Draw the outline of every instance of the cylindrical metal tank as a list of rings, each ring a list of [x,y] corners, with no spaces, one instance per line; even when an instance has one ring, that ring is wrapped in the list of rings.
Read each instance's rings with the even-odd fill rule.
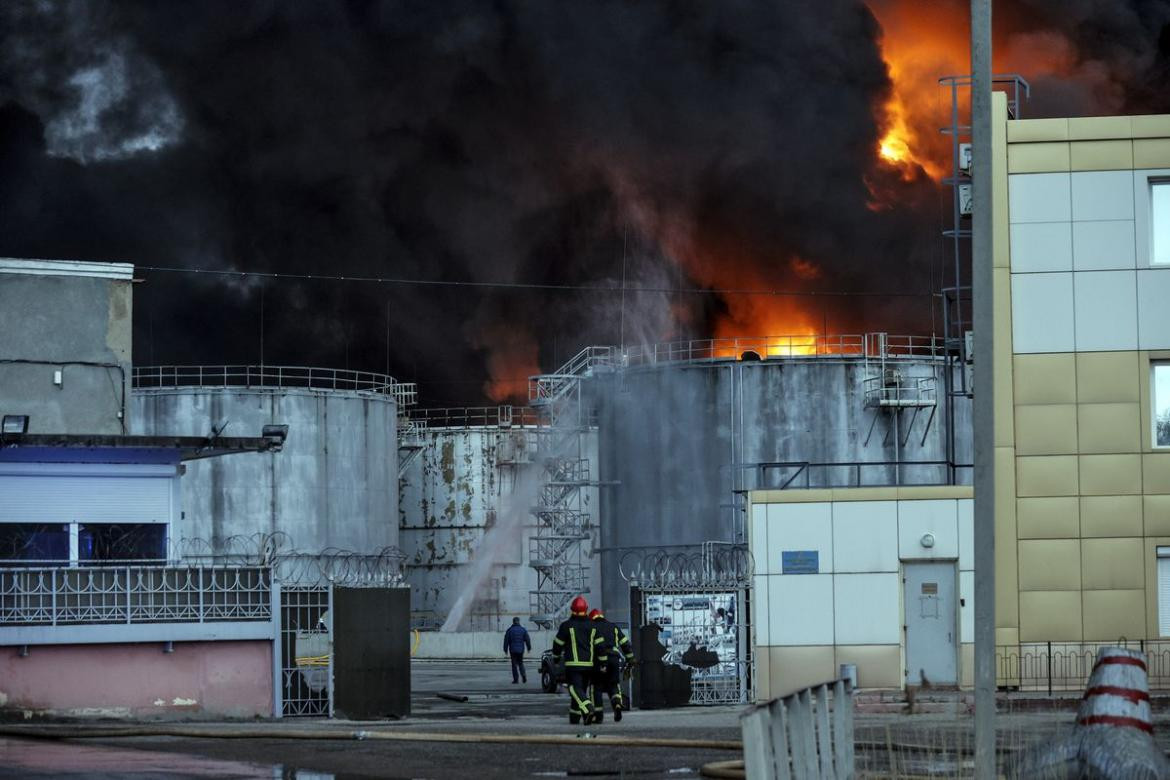
[[[282,531],[294,549],[314,553],[331,548],[368,554],[398,544],[398,448],[396,424],[398,404],[413,394],[413,385],[401,385],[388,377],[357,372],[264,366],[234,367],[136,368],[132,398],[132,430],[147,435],[209,435],[214,430],[230,436],[258,435],[265,424],[288,424],[288,438],[281,453],[248,453],[188,462],[182,481],[182,520],[173,537],[209,540]]]
[[[678,359],[678,355],[597,374],[588,380],[591,401],[598,413],[600,480],[617,484],[602,489],[600,504],[603,594],[609,610],[621,615],[629,594],[618,567],[627,551],[651,548],[677,551],[709,541],[744,542],[743,491],[753,489],[945,483],[970,481],[970,468],[949,468],[943,357],[907,354],[878,359],[861,356],[827,354],[763,357],[752,351],[743,359],[715,357],[709,350],[696,360]],[[970,464],[970,402],[963,397],[956,402],[956,460]]]

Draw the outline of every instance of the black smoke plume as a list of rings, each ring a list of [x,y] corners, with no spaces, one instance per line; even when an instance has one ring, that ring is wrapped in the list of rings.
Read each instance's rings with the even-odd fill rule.
[[[876,162],[879,115],[891,85],[878,48],[879,24],[865,4],[840,0],[685,2],[523,2],[515,0],[339,2],[207,1],[188,3],[43,0],[0,4],[0,255],[125,260],[148,266],[503,282],[722,287],[929,292],[938,286],[940,192],[925,175],[905,176]],[[142,271],[135,312],[135,363],[289,363],[383,370],[420,383],[425,404],[481,399],[490,370],[499,375],[553,367],[585,343],[614,343],[628,333],[647,339],[704,336],[736,306],[730,296],[629,295],[624,318],[618,293],[480,289],[211,277]],[[1164,108],[1168,97],[1145,80],[1167,73],[1166,3],[1062,3],[1018,0],[1012,12],[1022,25],[1065,13],[1062,33],[1129,79],[1118,107]],[[831,332],[873,329],[925,333],[936,327],[929,298],[866,298],[811,303],[818,323]]]

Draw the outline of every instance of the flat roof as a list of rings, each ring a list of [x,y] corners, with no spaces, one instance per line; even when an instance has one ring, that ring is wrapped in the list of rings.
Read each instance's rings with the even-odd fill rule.
[[[121,262],[100,262],[65,260],[0,258],[0,274],[14,274],[52,276],[67,276],[101,278],[115,280],[132,281],[134,264]]]
[[[122,463],[133,462],[186,461],[246,452],[279,452],[283,444],[277,439],[258,437],[143,436],[93,434],[1,434],[0,439],[0,462],[109,462]]]

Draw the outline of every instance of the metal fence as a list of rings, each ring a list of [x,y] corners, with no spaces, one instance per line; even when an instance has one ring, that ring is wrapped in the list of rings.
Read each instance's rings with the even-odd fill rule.
[[[389,375],[360,371],[311,367],[237,365],[233,366],[146,366],[134,367],[132,373],[132,387],[137,390],[164,389],[184,387],[305,388],[313,390],[346,390],[391,396],[400,407],[413,405],[418,401],[416,384],[399,382]]]
[[[745,777],[751,780],[834,778],[851,778],[855,777],[853,711],[849,681],[839,679],[808,688],[757,706],[741,716]]]
[[[319,585],[310,587],[285,586],[281,589],[280,631],[282,715],[286,717],[332,717],[333,711],[332,585]]]
[[[942,358],[945,353],[942,339],[931,336],[893,335],[879,333],[829,335],[793,335],[712,339],[699,339],[630,347],[616,351],[611,361],[624,366],[651,365],[665,363],[741,358],[748,352],[761,359],[780,357],[837,358]]]
[[[753,567],[751,556],[744,546],[707,542],[696,549],[646,550],[627,550],[619,557],[619,572],[637,591],[639,603],[636,611],[642,625],[657,624],[660,628],[658,639],[663,649],[663,662],[691,669],[691,704],[706,705],[748,703],[754,699],[754,661],[751,644],[752,582]]]
[[[1043,642],[996,646],[997,685],[1025,692],[1051,693],[1083,690],[1090,676],[1099,648],[1107,646],[1119,646],[1142,651],[1147,657],[1149,687],[1151,691],[1170,691],[1170,640],[1145,640],[1129,641],[1123,639],[1114,641],[1088,642]]]
[[[271,621],[271,570],[263,566],[226,567],[158,566],[135,566],[0,568],[0,626],[52,626],[90,624],[197,623],[219,621]]]

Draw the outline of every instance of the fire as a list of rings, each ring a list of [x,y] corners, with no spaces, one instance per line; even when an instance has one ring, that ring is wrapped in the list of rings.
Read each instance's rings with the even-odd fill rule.
[[[489,328],[473,340],[478,346],[488,348],[487,365],[490,377],[483,385],[484,394],[495,403],[510,403],[523,404],[528,402],[528,377],[541,373],[538,346],[532,337],[518,329],[511,329],[502,326]]]
[[[882,27],[881,50],[892,84],[891,94],[879,111],[879,124],[883,131],[876,150],[880,160],[899,169],[903,178],[912,179],[920,169],[936,180],[941,179],[950,168],[950,150],[948,140],[938,131],[943,122],[943,92],[937,83],[940,76],[968,72],[968,47],[962,14],[950,3],[917,3],[889,0],[868,0],[868,6]]]

